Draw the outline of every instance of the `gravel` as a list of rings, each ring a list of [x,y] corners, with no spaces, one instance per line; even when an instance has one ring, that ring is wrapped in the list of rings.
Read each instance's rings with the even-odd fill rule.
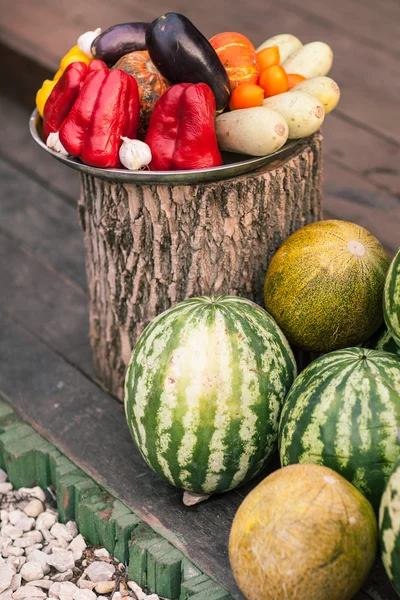
[[[160,600],[156,594],[147,595],[135,582],[127,580],[125,567],[113,558],[105,548],[90,546],[79,532],[74,521],[64,524],[58,523],[58,514],[46,501],[46,494],[38,487],[13,490],[12,484],[7,481],[7,474],[0,468],[0,600],[130,600]]]

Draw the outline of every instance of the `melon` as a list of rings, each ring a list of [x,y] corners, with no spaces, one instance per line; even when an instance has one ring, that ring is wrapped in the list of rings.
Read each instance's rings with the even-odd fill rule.
[[[384,323],[378,330],[364,345],[364,347],[377,350],[389,352],[396,354],[400,356],[400,345],[398,345]]]
[[[400,248],[390,265],[385,284],[384,291],[384,301],[383,305],[385,322],[391,334],[397,343],[400,344]]]
[[[349,348],[324,355],[310,364],[297,378],[286,399],[279,426],[279,441],[281,466],[297,463],[314,463],[330,467],[354,484],[369,500],[377,512],[386,483],[394,464],[400,456],[400,448],[397,444],[397,429],[400,416],[400,357],[390,353],[358,348]]]
[[[400,460],[396,465],[390,477],[385,491],[382,498],[379,515],[379,530],[382,561],[388,576],[396,592],[400,595]]]
[[[287,341],[273,319],[260,307],[248,300],[236,297],[200,297],[184,301],[160,315],[146,328],[135,346],[127,372],[125,387],[125,408],[127,420],[133,439],[147,464],[162,477],[177,487],[200,494],[208,494],[227,491],[250,479],[261,470],[276,447],[279,417],[284,399],[296,375],[296,363]]]
[[[249,493],[237,511],[232,526],[229,542],[229,556],[233,572],[238,585],[248,600],[350,600],[365,581],[374,560],[377,547],[377,523],[372,507],[356,488],[335,472],[325,467],[311,464],[288,466],[271,474]]]
[[[267,271],[264,288],[265,307],[277,322],[292,345],[314,352],[325,352],[360,344],[369,338],[378,328],[383,320],[382,297],[389,261],[386,251],[377,239],[365,229],[355,224],[337,220],[315,222],[297,231],[286,240],[274,256]]]

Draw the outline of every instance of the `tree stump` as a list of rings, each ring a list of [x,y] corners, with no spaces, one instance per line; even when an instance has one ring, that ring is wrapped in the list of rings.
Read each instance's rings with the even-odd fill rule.
[[[248,175],[213,183],[197,185],[142,185],[113,183],[82,174],[82,192],[79,204],[80,219],[84,234],[90,310],[90,335],[95,370],[105,388],[122,400],[125,373],[134,344],[146,325],[160,313],[185,298],[198,295],[240,295],[263,305],[263,286],[266,270],[274,253],[288,236],[301,227],[321,218],[322,178],[321,153],[321,136],[317,133],[298,147],[294,153]]]

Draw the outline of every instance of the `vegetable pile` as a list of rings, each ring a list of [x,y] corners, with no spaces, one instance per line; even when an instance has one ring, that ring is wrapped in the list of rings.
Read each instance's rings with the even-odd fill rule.
[[[265,304],[268,312],[246,299],[230,296],[190,298],[159,315],[143,332],[133,351],[125,382],[125,412],[133,440],[149,466],[164,479],[185,490],[184,501],[188,505],[236,487],[255,477],[278,449],[281,467],[247,495],[233,522],[230,543],[230,559],[235,578],[248,600],[276,600],[306,596],[310,600],[350,600],[363,583],[374,560],[377,547],[377,514],[380,508],[380,535],[384,564],[395,589],[400,590],[400,485],[400,447],[398,437],[400,418],[400,348],[399,344],[400,288],[400,249],[391,264],[381,243],[370,233],[354,223],[332,220],[310,224],[291,235],[274,255],[265,277]],[[296,362],[290,346],[322,353],[297,376]]]
[[[327,76],[332,64],[333,56],[330,47],[321,41],[303,45],[294,35],[284,34],[271,37],[256,49],[250,40],[238,32],[221,32],[208,40],[183,14],[167,13],[149,23],[125,23],[113,26],[103,32],[99,29],[82,34],[78,41],[62,59],[59,68],[52,81],[46,79],[37,94],[36,105],[43,122],[43,137],[48,147],[66,156],[70,155],[91,166],[103,168],[150,169],[156,171],[169,171],[213,168],[223,164],[221,151],[257,156],[266,156],[279,150],[288,140],[310,136],[320,128],[326,114],[333,110],[339,101],[340,93],[338,85]]]

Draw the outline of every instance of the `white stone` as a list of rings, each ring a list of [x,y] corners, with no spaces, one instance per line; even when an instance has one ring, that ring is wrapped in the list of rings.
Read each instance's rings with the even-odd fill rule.
[[[14,546],[24,548],[43,542],[43,536],[39,531],[35,530],[27,533],[21,538],[16,539],[14,542]]]
[[[23,531],[19,528],[10,524],[6,524],[2,529],[2,534],[7,537],[11,538],[13,540],[23,536]]]
[[[70,532],[73,538],[75,538],[78,534],[78,530],[77,526],[75,522],[71,520],[66,523],[66,526]]]
[[[52,584],[49,589],[49,595],[54,597],[59,598],[59,594],[61,587],[60,589],[61,584],[57,582],[58,583],[52,583]]]
[[[41,501],[37,499],[32,499],[27,505],[24,509],[25,514],[29,517],[37,518],[39,515],[45,510]]]
[[[30,498],[36,498],[42,501],[43,502],[45,502],[46,498],[45,492],[38,486],[33,487],[35,488],[20,488],[19,491],[21,495],[25,495]]]
[[[31,600],[35,599],[41,600],[47,597],[47,594],[39,588],[30,585],[26,585],[19,588],[13,595],[13,600],[23,600],[27,598]]]
[[[112,592],[114,590],[115,586],[115,582],[113,581],[107,581],[105,582],[100,582],[95,585],[95,591],[99,594],[108,594]]]
[[[129,588],[133,591],[137,599],[138,600],[142,600],[146,597],[146,593],[143,590],[136,582],[132,581],[128,581],[127,584]]]
[[[43,578],[44,574],[43,570],[42,565],[39,561],[32,561],[25,563],[22,567],[20,572],[23,579],[28,582]]]
[[[74,595],[73,600],[96,600],[97,598],[96,594],[93,591],[85,589],[79,589]]]
[[[0,481],[1,483],[6,481],[8,476],[6,472],[2,469],[0,469]]]
[[[0,594],[0,600],[12,600],[13,596],[13,591],[10,589],[9,589],[1,593]]]
[[[105,596],[99,596],[98,595],[97,600],[110,600]]]
[[[99,548],[94,551],[94,554],[97,558],[106,559],[110,557],[110,553],[104,548]]]
[[[77,583],[79,588],[82,589],[88,589],[93,590],[96,584],[92,582],[81,577],[78,581]]]
[[[52,579],[55,582],[63,582],[70,581],[73,577],[74,574],[72,569],[68,569],[67,571],[59,573],[53,576]]]
[[[52,539],[48,544],[48,548],[53,552],[63,549],[65,550],[68,549],[69,544],[66,540],[62,539]]]
[[[9,514],[7,510],[3,509],[1,509],[0,512],[0,520],[2,525],[6,525],[8,523],[9,519]]]
[[[13,568],[10,565],[6,564],[2,564],[4,565],[0,565],[0,592],[2,592],[6,590],[10,585],[15,572]]]
[[[6,536],[2,536],[4,535],[0,536],[0,552],[2,553],[12,542],[11,538]]]
[[[112,600],[121,600],[122,598],[122,596],[120,592],[115,592],[112,597]]]
[[[60,539],[66,540],[67,542],[71,542],[73,538],[73,537],[67,526],[57,522],[53,526],[50,530],[50,532],[55,538]]]
[[[25,564],[26,560],[25,556],[17,557],[11,556],[7,558],[7,564],[8,564],[17,572],[19,572],[23,564]]]
[[[41,528],[37,530],[42,534],[42,535],[45,542],[49,542],[53,540],[54,540],[54,538],[48,529],[44,528]]]
[[[159,596],[156,594],[150,594],[152,595],[147,595],[145,596],[145,600],[159,600]]]
[[[44,528],[50,530],[52,526],[56,523],[58,518],[56,513],[52,512],[54,511],[46,510],[39,515],[36,522],[36,529],[40,529]]]
[[[53,594],[61,600],[73,600],[75,592],[79,591],[78,587],[74,584],[70,582],[64,582],[59,584],[58,583],[59,587],[54,588],[55,583],[50,587],[49,593]]]
[[[115,571],[115,567],[111,564],[105,563],[106,562],[94,561],[90,566],[85,569],[85,573],[91,581],[96,583],[101,582],[109,581],[113,576]]]
[[[25,555],[28,556],[35,550],[40,550],[43,548],[43,544],[39,543],[35,544],[34,544],[25,548]]]
[[[13,486],[11,483],[7,482],[1,482],[0,485],[0,494],[6,494],[12,491],[13,490]]]
[[[14,575],[11,582],[10,587],[13,592],[17,590],[21,585],[21,579],[22,579],[20,574],[14,574]]]
[[[49,590],[52,585],[52,583],[50,580],[46,579],[42,579],[38,580],[30,581],[28,585],[30,585],[38,587]]]
[[[25,515],[24,512],[18,509],[16,509],[9,512],[9,521],[12,525],[16,525]]]
[[[74,557],[72,552],[68,550],[61,550],[48,556],[47,559],[48,563],[56,568],[56,570],[60,572],[64,572],[68,570],[68,569],[72,569],[75,565]]]
[[[82,535],[80,534],[72,540],[68,547],[73,552],[75,561],[81,560],[83,553],[87,546],[85,541]]]
[[[19,557],[24,555],[24,551],[23,548],[12,546],[8,546],[6,550],[3,552],[4,556],[10,556]]]
[[[50,567],[48,561],[49,556],[48,556],[43,552],[40,550],[34,550],[27,558],[27,562],[36,561],[40,562],[44,574],[45,574],[49,573],[50,569]]]
[[[29,532],[34,527],[35,523],[35,519],[34,518],[25,516],[25,512],[24,514],[24,518],[18,521],[18,527],[22,529],[24,533],[25,532]]]

